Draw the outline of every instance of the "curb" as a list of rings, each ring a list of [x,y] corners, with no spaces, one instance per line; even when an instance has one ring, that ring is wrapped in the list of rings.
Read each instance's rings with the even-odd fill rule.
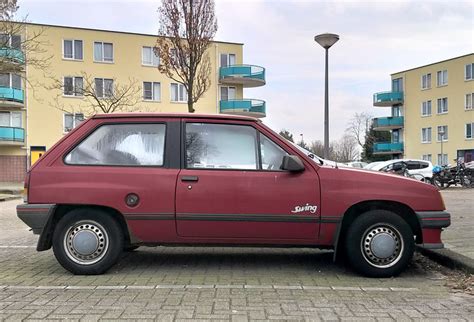
[[[421,246],[416,246],[416,250],[422,254],[442,265],[452,269],[460,269],[470,274],[474,274],[474,259],[465,256],[446,248],[440,249],[428,249]]]
[[[8,201],[17,199],[21,199],[23,197],[20,195],[9,195],[11,196],[0,195],[0,202]]]

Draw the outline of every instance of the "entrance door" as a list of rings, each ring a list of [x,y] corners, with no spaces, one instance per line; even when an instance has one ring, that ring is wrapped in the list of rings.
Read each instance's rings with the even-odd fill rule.
[[[185,146],[186,166],[178,176],[176,199],[176,214],[178,234],[183,237],[245,239],[281,240],[288,239],[316,239],[319,228],[319,184],[317,174],[309,165],[303,172],[295,173],[280,170],[282,158],[287,152],[247,123],[224,124],[220,123],[202,123],[198,120],[185,123],[186,139]]]

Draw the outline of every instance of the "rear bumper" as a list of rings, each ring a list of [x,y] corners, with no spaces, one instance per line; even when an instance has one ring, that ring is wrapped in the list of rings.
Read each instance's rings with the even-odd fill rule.
[[[416,214],[422,230],[422,238],[423,242],[421,246],[430,249],[440,249],[445,247],[441,240],[441,233],[444,228],[450,226],[451,222],[451,217],[449,213],[445,211],[425,211],[423,212],[416,212]]]
[[[41,234],[44,228],[47,224],[53,212],[56,205],[54,204],[21,204],[17,206],[17,216],[26,224],[31,228],[34,234]]]

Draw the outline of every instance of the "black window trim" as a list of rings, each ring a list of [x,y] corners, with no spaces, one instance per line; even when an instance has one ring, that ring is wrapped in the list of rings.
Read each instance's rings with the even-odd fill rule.
[[[173,147],[172,138],[179,134],[179,121],[174,122],[168,121],[142,121],[132,122],[129,121],[125,122],[102,122],[93,127],[72,146],[65,151],[62,156],[62,161],[65,166],[94,167],[109,167],[132,168],[175,168],[179,169],[179,160],[173,162],[173,158],[179,157],[179,155]],[[163,165],[132,165],[110,164],[71,164],[66,161],[66,157],[77,147],[101,127],[111,125],[135,125],[138,124],[165,124],[165,136],[163,161]]]

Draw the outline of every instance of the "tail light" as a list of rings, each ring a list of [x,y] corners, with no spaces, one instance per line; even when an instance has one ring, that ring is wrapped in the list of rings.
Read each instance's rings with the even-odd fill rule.
[[[25,179],[23,193],[23,199],[24,203],[28,203],[28,191],[30,178],[30,174],[29,170],[26,174]]]

